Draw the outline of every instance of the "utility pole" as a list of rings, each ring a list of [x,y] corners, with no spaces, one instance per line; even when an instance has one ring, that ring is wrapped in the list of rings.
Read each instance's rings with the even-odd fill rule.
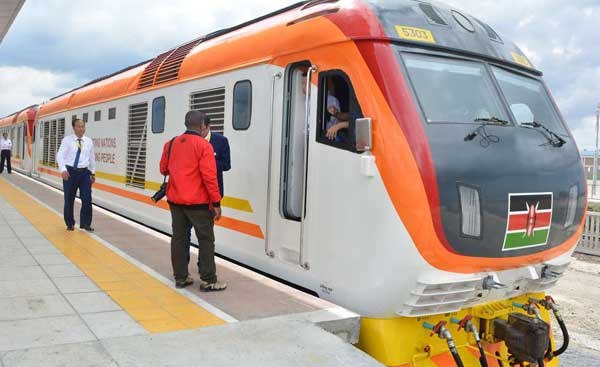
[[[596,183],[597,179],[598,161],[598,140],[600,120],[600,103],[598,103],[596,113],[596,140],[593,165],[594,165],[593,170],[592,196],[592,198],[596,198]]]

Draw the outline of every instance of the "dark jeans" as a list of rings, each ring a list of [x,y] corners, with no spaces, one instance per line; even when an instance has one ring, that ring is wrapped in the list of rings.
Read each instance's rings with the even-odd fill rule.
[[[63,180],[64,198],[64,221],[67,226],[75,226],[75,221],[73,211],[75,198],[78,189],[82,203],[80,214],[80,227],[89,227],[92,222],[92,189],[91,172],[86,169],[79,169],[77,170],[70,167],[66,167],[70,176],[68,180]]]
[[[190,226],[194,228],[198,242],[199,253],[198,258],[198,265],[200,273],[200,278],[207,283],[213,283],[217,281],[216,268],[214,256],[214,222],[212,214],[207,208],[192,208],[184,206],[169,204],[172,220],[171,258],[175,281],[182,281],[186,279],[188,275],[189,243]]]
[[[2,150],[0,154],[0,173],[2,173],[4,169],[5,163],[6,160],[7,170],[10,175],[11,171],[11,151],[9,150]]]

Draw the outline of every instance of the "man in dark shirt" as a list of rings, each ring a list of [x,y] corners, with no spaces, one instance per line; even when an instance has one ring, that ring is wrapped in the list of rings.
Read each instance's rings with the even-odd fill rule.
[[[221,134],[211,131],[210,126],[210,119],[208,118],[202,126],[201,134],[206,140],[210,142],[213,147],[217,168],[217,175],[221,197],[224,197],[224,193],[223,172],[231,170],[230,153],[230,149],[228,139]]]

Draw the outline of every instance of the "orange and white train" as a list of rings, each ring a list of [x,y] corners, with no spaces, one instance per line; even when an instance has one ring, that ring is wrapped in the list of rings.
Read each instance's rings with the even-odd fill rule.
[[[83,118],[95,146],[97,174],[93,202],[164,232],[171,231],[167,202],[152,203],[150,197],[163,180],[157,168],[164,142],[183,131],[184,114],[190,110],[202,110],[211,117],[214,130],[224,133],[230,141],[232,170],[225,173],[224,217],[216,227],[217,253],[297,285],[363,315],[360,347],[387,366],[458,366],[558,365],[553,338],[548,328],[550,314],[558,308],[544,292],[557,281],[568,264],[582,229],[586,204],[585,178],[575,141],[541,77],[520,49],[477,18],[442,4],[408,0],[307,0],[241,25],[204,36],[138,64],[0,120],[0,130],[9,130],[15,141],[16,170],[61,188],[55,153],[74,118]],[[350,118],[333,140],[326,135],[333,117],[327,112],[332,96]]]

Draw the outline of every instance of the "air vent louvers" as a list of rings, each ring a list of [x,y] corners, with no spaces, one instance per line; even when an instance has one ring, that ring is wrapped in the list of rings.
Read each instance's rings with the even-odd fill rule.
[[[441,17],[434,7],[430,4],[425,3],[421,3],[420,2],[419,7],[423,12],[425,14],[429,21],[434,23],[435,24],[447,26],[448,25],[446,21]]]
[[[503,42],[499,35],[487,24],[477,19],[475,19],[486,31],[488,35],[489,38],[493,40],[498,42],[503,43]]]
[[[162,63],[162,62],[174,51],[170,50],[156,57],[145,69],[138,85],[138,89],[146,88],[153,85],[156,72]]]
[[[191,94],[190,99],[190,110],[197,110],[206,113],[210,120],[211,131],[222,133],[224,132],[225,95],[225,88],[219,88],[215,89],[202,91]]]
[[[146,152],[148,103],[140,103],[142,104],[130,105],[129,110],[128,138],[127,147],[126,185],[144,189],[145,185]]]
[[[175,49],[165,52],[154,59],[145,69],[138,85],[138,89],[142,89],[148,87],[161,84],[173,80],[177,79],[181,65],[184,59],[195,46],[201,42],[201,38],[187,43]]]

